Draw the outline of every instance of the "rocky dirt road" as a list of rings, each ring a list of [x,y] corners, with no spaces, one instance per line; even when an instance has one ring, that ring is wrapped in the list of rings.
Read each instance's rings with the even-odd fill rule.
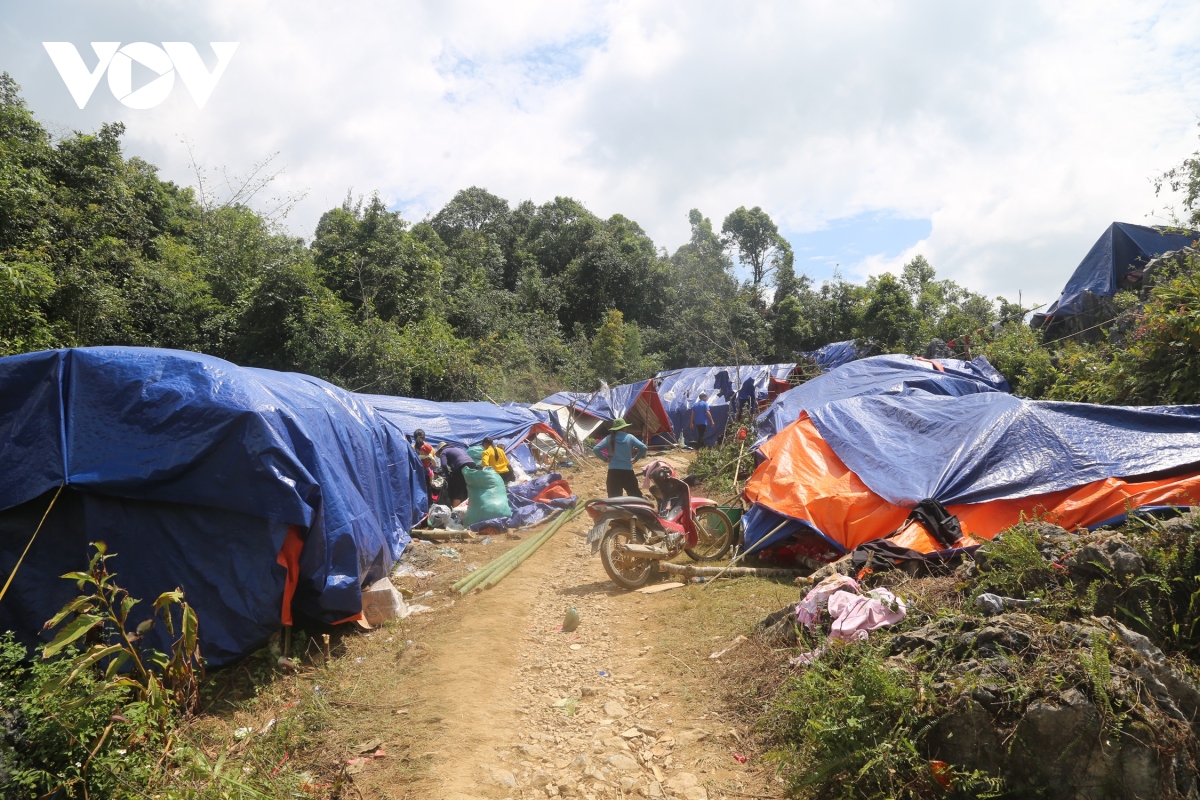
[[[591,524],[585,515],[568,523],[551,541],[497,587],[456,601],[446,624],[425,626],[419,646],[421,657],[402,680],[410,684],[431,726],[415,733],[426,767],[418,779],[388,786],[362,775],[364,789],[374,783],[379,796],[464,798],[625,797],[675,798],[770,797],[771,778],[759,764],[745,764],[744,730],[722,717],[718,692],[692,646],[686,659],[672,649],[696,644],[673,616],[671,596],[699,590],[697,586],[647,595],[622,591],[609,582],[597,557],[591,556],[582,537]],[[568,476],[581,496],[595,495],[604,474],[597,469]],[[573,605],[583,621],[573,633],[561,632],[564,614]],[[476,545],[461,545],[465,560],[487,560]],[[701,649],[721,650],[728,641],[700,642]]]

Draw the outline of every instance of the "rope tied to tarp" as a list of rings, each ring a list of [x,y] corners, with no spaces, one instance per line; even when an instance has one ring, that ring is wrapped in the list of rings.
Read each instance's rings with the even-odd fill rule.
[[[0,600],[1,602],[14,579],[33,543],[62,491],[65,486],[65,482],[60,485],[46,510],[43,515],[38,525],[13,569],[4,585],[0,590]]]

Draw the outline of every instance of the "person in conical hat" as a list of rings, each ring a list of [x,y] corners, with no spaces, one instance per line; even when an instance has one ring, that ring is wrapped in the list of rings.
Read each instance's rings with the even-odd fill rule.
[[[623,494],[636,497],[643,497],[633,467],[633,463],[645,456],[648,450],[647,446],[636,437],[625,431],[631,425],[623,418],[616,418],[609,427],[609,433],[598,442],[592,451],[600,458],[608,464],[606,483],[609,497],[619,497]]]

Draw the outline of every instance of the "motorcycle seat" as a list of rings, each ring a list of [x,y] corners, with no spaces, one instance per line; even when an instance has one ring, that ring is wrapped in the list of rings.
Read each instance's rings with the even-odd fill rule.
[[[600,498],[600,502],[612,505],[631,505],[652,506],[653,502],[645,498],[626,496],[620,497]]]

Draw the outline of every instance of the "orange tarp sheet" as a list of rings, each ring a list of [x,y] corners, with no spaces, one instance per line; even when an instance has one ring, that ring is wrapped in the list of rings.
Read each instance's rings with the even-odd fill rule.
[[[806,414],[802,417],[763,445],[760,452],[767,458],[757,469],[744,490],[748,499],[776,512],[806,522],[849,550],[867,541],[884,537],[901,528],[910,509],[894,505],[870,490],[862,480],[844,464],[824,440]],[[1095,524],[1124,514],[1128,509],[1154,505],[1195,505],[1200,496],[1200,471],[1165,479],[1134,482],[1111,478],[1056,492],[1020,498],[947,506],[949,512],[958,516],[964,534],[982,539],[989,539],[1022,519],[1041,518],[1070,529]],[[927,552],[934,549],[932,537],[924,536],[903,544]]]

